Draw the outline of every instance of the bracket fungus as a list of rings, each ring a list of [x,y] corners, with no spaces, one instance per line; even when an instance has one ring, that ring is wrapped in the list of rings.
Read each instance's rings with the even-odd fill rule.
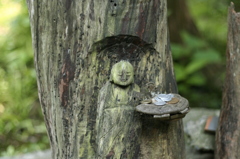
[[[154,98],[142,101],[141,104],[136,107],[136,111],[137,111],[144,114],[153,115],[153,118],[156,118],[162,120],[175,120],[183,118],[190,110],[189,104],[188,100],[182,97],[178,94],[159,94],[154,97]]]

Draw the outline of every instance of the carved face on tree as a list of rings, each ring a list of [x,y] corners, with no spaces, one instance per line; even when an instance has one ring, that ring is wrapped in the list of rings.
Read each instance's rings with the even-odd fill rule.
[[[121,61],[112,66],[110,81],[111,81],[115,84],[122,86],[127,86],[131,84],[132,82],[133,84],[134,78],[134,71],[133,67],[129,62],[125,61]]]

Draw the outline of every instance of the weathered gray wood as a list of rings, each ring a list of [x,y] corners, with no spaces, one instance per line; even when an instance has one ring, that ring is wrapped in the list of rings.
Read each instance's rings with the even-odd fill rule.
[[[176,83],[174,78],[171,54],[168,37],[166,0],[130,1],[122,0],[96,1],[92,0],[84,1],[60,0],[27,0],[29,9],[32,35],[39,92],[39,96],[49,136],[52,149],[52,155],[54,159],[78,158],[89,159],[96,158],[96,151],[98,144],[96,140],[97,132],[96,128],[97,108],[97,103],[100,90],[109,79],[110,71],[113,64],[121,60],[127,60],[133,65],[135,73],[134,83],[139,86],[141,91],[145,91],[149,89],[150,91],[166,93],[177,93]],[[141,122],[143,126],[142,130],[140,150],[140,158],[184,158],[185,154],[184,147],[184,140],[181,120],[175,122],[163,123],[143,115]],[[111,152],[108,157],[114,157],[115,153]],[[154,87],[149,88],[149,83],[153,83]]]
[[[240,124],[240,66],[239,68],[240,62],[240,13],[236,13],[234,9],[234,5],[232,2],[229,8],[228,23],[228,38],[227,49],[226,53],[227,59],[226,73],[225,86],[223,93],[223,98],[222,105],[216,137],[216,145],[215,158],[218,159],[226,159],[224,158],[239,159],[240,157],[240,130],[239,132]]]

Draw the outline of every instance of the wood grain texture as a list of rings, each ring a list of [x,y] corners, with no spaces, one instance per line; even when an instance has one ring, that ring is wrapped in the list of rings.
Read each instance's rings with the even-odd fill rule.
[[[240,84],[240,66],[239,68],[240,62],[240,13],[235,13],[233,2],[229,8],[228,19],[228,40],[226,56],[227,56],[226,76],[225,83],[225,87],[223,93],[223,98],[221,111],[219,119],[219,123],[217,131],[216,140],[216,144],[215,159],[223,159],[227,158],[236,159],[240,158],[240,130],[239,132],[240,124],[240,88],[239,90]]]
[[[138,1],[132,0],[115,0],[103,1],[85,0],[81,1],[65,0],[27,0],[28,5],[35,58],[35,62],[40,100],[45,120],[52,149],[52,155],[54,159],[63,159],[70,158],[89,159],[96,158],[96,132],[97,102],[99,91],[108,80],[110,69],[114,63],[122,59],[128,59],[135,68],[135,82],[142,90],[150,82],[155,84],[154,91],[164,93],[178,93],[173,71],[172,60],[168,36],[166,0],[142,0]],[[185,154],[182,121],[166,123],[162,123],[145,117],[141,121],[144,126],[142,134],[144,135],[140,139],[143,143],[140,147],[141,158],[184,158]],[[127,52],[120,54],[122,47],[127,48]]]

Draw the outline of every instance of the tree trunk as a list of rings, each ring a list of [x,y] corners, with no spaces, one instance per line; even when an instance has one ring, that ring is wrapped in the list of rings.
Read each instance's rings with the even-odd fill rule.
[[[228,42],[226,54],[227,58],[226,76],[225,83],[225,87],[223,92],[223,96],[222,107],[219,120],[219,124],[216,137],[216,144],[215,159],[225,158],[234,159],[240,158],[240,134],[239,130],[240,124],[240,83],[240,67],[239,69],[240,61],[240,13],[236,13],[234,10],[234,5],[232,2],[229,8],[228,23]]]
[[[130,1],[121,0],[97,1],[91,0],[87,1],[57,0],[28,0],[32,36],[35,55],[35,62],[40,100],[51,145],[53,158],[57,159],[76,158],[88,159],[99,158],[165,158],[185,158],[184,138],[182,124],[182,120],[167,122],[161,122],[149,116],[141,116],[134,109],[140,97],[136,94],[146,91],[145,95],[151,92],[174,93],[178,92],[174,77],[167,25],[167,7],[166,0]],[[128,60],[134,69],[134,82],[125,87],[120,87],[110,79],[111,70],[115,63]],[[111,133],[119,131],[122,126],[121,137],[117,136],[107,150],[100,143],[109,144],[113,136],[107,136],[105,140],[101,140],[101,135],[110,131],[112,127],[117,129]],[[118,122],[116,128],[113,123],[103,125],[110,120]],[[130,75],[123,71],[120,79]],[[118,108],[107,111],[107,107],[114,107]],[[120,120],[127,119],[126,125]],[[119,105],[124,105],[123,109]],[[132,151],[128,151],[130,147]]]

